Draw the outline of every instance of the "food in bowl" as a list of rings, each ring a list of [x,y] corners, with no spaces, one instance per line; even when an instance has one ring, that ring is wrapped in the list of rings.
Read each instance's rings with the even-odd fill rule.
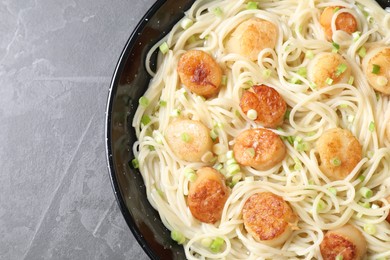
[[[390,257],[390,227],[387,221],[390,205],[386,199],[390,194],[390,109],[389,84],[390,15],[372,1],[265,1],[197,0],[167,35],[150,50],[146,64],[149,72],[153,77],[146,92],[141,98],[133,122],[138,140],[133,149],[135,156],[133,161],[143,177],[149,202],[159,212],[162,222],[171,231],[172,239],[183,245],[187,259],[245,259],[324,258],[349,259]],[[158,51],[157,71],[153,71],[149,65],[152,54]]]

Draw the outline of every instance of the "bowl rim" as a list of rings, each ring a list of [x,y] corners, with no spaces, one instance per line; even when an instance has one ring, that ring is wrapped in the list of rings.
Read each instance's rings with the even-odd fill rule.
[[[126,65],[126,61],[131,51],[131,47],[135,44],[138,39],[139,33],[144,29],[148,22],[149,18],[153,16],[166,1],[167,0],[157,0],[147,11],[142,17],[137,24],[130,35],[123,49],[122,50],[114,71],[109,88],[105,112],[105,141],[106,159],[112,188],[120,210],[125,221],[137,241],[149,258],[157,259],[155,252],[149,247],[147,242],[142,235],[129,211],[125,202],[122,196],[115,172],[114,166],[111,129],[112,119],[112,111],[115,96],[121,75]]]

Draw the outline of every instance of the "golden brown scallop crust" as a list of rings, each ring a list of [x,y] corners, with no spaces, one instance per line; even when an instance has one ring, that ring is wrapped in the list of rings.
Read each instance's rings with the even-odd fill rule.
[[[341,30],[349,34],[351,34],[356,31],[357,31],[358,25],[356,19],[352,14],[343,12],[345,13],[340,13],[337,17],[335,21],[336,30]],[[331,26],[332,17],[333,17],[336,8],[345,8],[341,6],[329,6],[324,9],[320,16],[320,23],[324,30],[326,35],[327,40],[331,41],[333,33]]]
[[[287,105],[284,100],[276,90],[268,86],[264,85],[256,85],[252,87],[253,92],[251,91],[245,91],[242,96],[240,102],[240,106],[242,110],[245,114],[251,109],[255,109],[257,113],[257,117],[255,121],[261,124],[265,127],[269,127],[274,128],[282,124],[286,110],[287,110]]]
[[[276,239],[281,236],[286,232],[291,232],[290,226],[296,222],[297,218],[289,205],[280,197],[270,192],[261,192],[253,195],[246,201],[242,210],[245,229],[258,241],[267,241]]]
[[[210,136],[210,131],[202,122],[194,120],[186,119],[179,119],[171,122],[168,126],[166,133],[166,140],[169,146],[175,154],[178,157],[183,160],[191,162],[200,162],[204,154],[212,150],[213,142]],[[184,133],[186,136],[187,134],[188,140],[184,141],[182,137]]]
[[[216,170],[210,167],[203,167],[197,171],[197,178],[195,182],[190,184],[189,194],[187,200],[188,205],[191,212],[194,217],[199,220],[203,222],[212,224],[220,220],[221,216],[225,203],[229,196],[231,191],[226,187],[225,182],[223,175]]]
[[[222,70],[218,63],[208,54],[206,52],[199,50],[190,50],[183,54],[179,60],[177,69],[181,82],[190,90],[196,94],[203,96],[207,98],[215,95],[219,92],[220,86],[222,79]]]
[[[238,25],[231,35],[227,42],[227,48],[229,52],[238,53],[254,61],[258,60],[258,55],[263,49],[268,48],[273,49],[276,45],[278,30],[275,24],[271,22],[258,18],[252,18],[245,21]]]
[[[378,48],[371,51],[375,54],[370,58],[365,67],[365,73],[368,80],[371,86],[376,90],[386,95],[390,95],[390,47],[385,48]],[[378,74],[372,73],[374,64],[380,67]],[[381,76],[382,80],[383,79],[385,84],[379,84],[378,82]]]
[[[341,180],[348,176],[362,158],[362,148],[358,140],[354,137],[350,131],[343,129],[339,128],[335,128],[327,131],[318,139],[317,144],[317,148],[320,158],[320,168],[327,177],[331,180]],[[340,164],[334,164],[334,160],[339,160]]]
[[[320,247],[321,254],[324,260],[333,260],[337,257],[335,256],[341,255],[343,258],[343,260],[353,260],[357,259],[357,249],[355,244],[354,244],[349,240],[340,235],[328,232],[324,237],[323,241],[321,242]]]
[[[250,166],[256,169],[261,170],[267,170],[271,168],[280,162],[285,158],[286,152],[286,148],[283,142],[278,135],[270,130],[266,129],[256,128],[258,129],[249,129],[242,132],[236,137],[234,146],[233,147],[234,156],[238,163],[246,166]],[[247,151],[252,150],[252,153]]]

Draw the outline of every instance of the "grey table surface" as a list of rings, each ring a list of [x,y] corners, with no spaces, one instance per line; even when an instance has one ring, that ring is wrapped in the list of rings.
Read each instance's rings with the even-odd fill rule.
[[[110,81],[120,54],[128,38],[138,22],[155,0],[118,0],[114,1],[96,0],[0,0],[0,7],[0,235],[0,259],[148,259],[132,235],[121,214],[114,197],[106,164],[104,136],[105,110]]]

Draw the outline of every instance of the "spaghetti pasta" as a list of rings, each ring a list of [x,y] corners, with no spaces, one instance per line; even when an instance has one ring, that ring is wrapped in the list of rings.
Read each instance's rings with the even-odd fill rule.
[[[170,32],[152,48],[147,56],[146,65],[148,71],[153,77],[132,122],[139,140],[135,143],[133,150],[145,183],[148,200],[159,213],[162,221],[168,229],[180,232],[186,238],[182,240],[187,259],[321,259],[320,245],[326,232],[350,224],[360,230],[367,242],[367,256],[372,259],[390,258],[390,226],[386,220],[390,207],[386,197],[390,195],[390,135],[390,96],[375,90],[366,78],[371,69],[364,70],[362,64],[365,51],[377,48],[390,48],[390,15],[372,0],[282,0],[278,1],[268,0],[251,1],[241,0],[197,0]],[[282,124],[275,129],[269,129],[281,137],[286,148],[285,159],[268,169],[259,170],[237,163],[232,152],[237,136],[245,130],[264,127],[255,120],[256,113],[249,115],[240,108],[240,99],[245,91],[262,83],[277,91],[287,104],[288,108]],[[297,228],[282,245],[272,247],[261,243],[251,236],[244,227],[242,212],[245,203],[251,196],[261,192],[270,192],[283,198],[291,207],[298,218]],[[201,222],[192,215],[186,203],[191,179],[186,172],[194,173],[205,166],[211,166],[223,174],[231,192],[224,206],[220,220],[213,224]],[[322,172],[316,142],[327,130],[334,128],[347,129],[361,144],[362,158],[344,179],[331,180]],[[213,96],[205,98],[194,93],[181,82],[177,68],[181,56],[189,50],[199,50],[211,55],[221,68],[223,75],[219,92]],[[210,135],[213,140],[213,149],[195,161],[186,161],[172,150],[166,135],[168,127],[176,118],[197,120],[210,130]],[[253,18],[275,24],[275,45],[259,49],[257,54],[248,56],[227,45],[236,27]],[[319,65],[311,66],[315,57],[325,53],[337,53],[344,60],[333,71],[338,77],[348,70],[348,78],[339,82],[332,75],[319,77],[327,83],[318,88],[309,74],[316,72]],[[351,34],[337,28],[337,14],[347,13],[356,19],[357,30]],[[328,6],[333,7],[333,16],[330,21],[331,33],[330,40],[320,22],[320,14]],[[158,54],[157,71],[153,71],[149,66],[152,55],[164,42],[170,49]],[[184,131],[181,136],[183,143],[197,136],[190,136]],[[360,191],[363,187],[372,191],[372,196],[364,196]],[[366,224],[375,225],[375,233],[365,230]],[[343,163],[335,159],[335,167]]]

